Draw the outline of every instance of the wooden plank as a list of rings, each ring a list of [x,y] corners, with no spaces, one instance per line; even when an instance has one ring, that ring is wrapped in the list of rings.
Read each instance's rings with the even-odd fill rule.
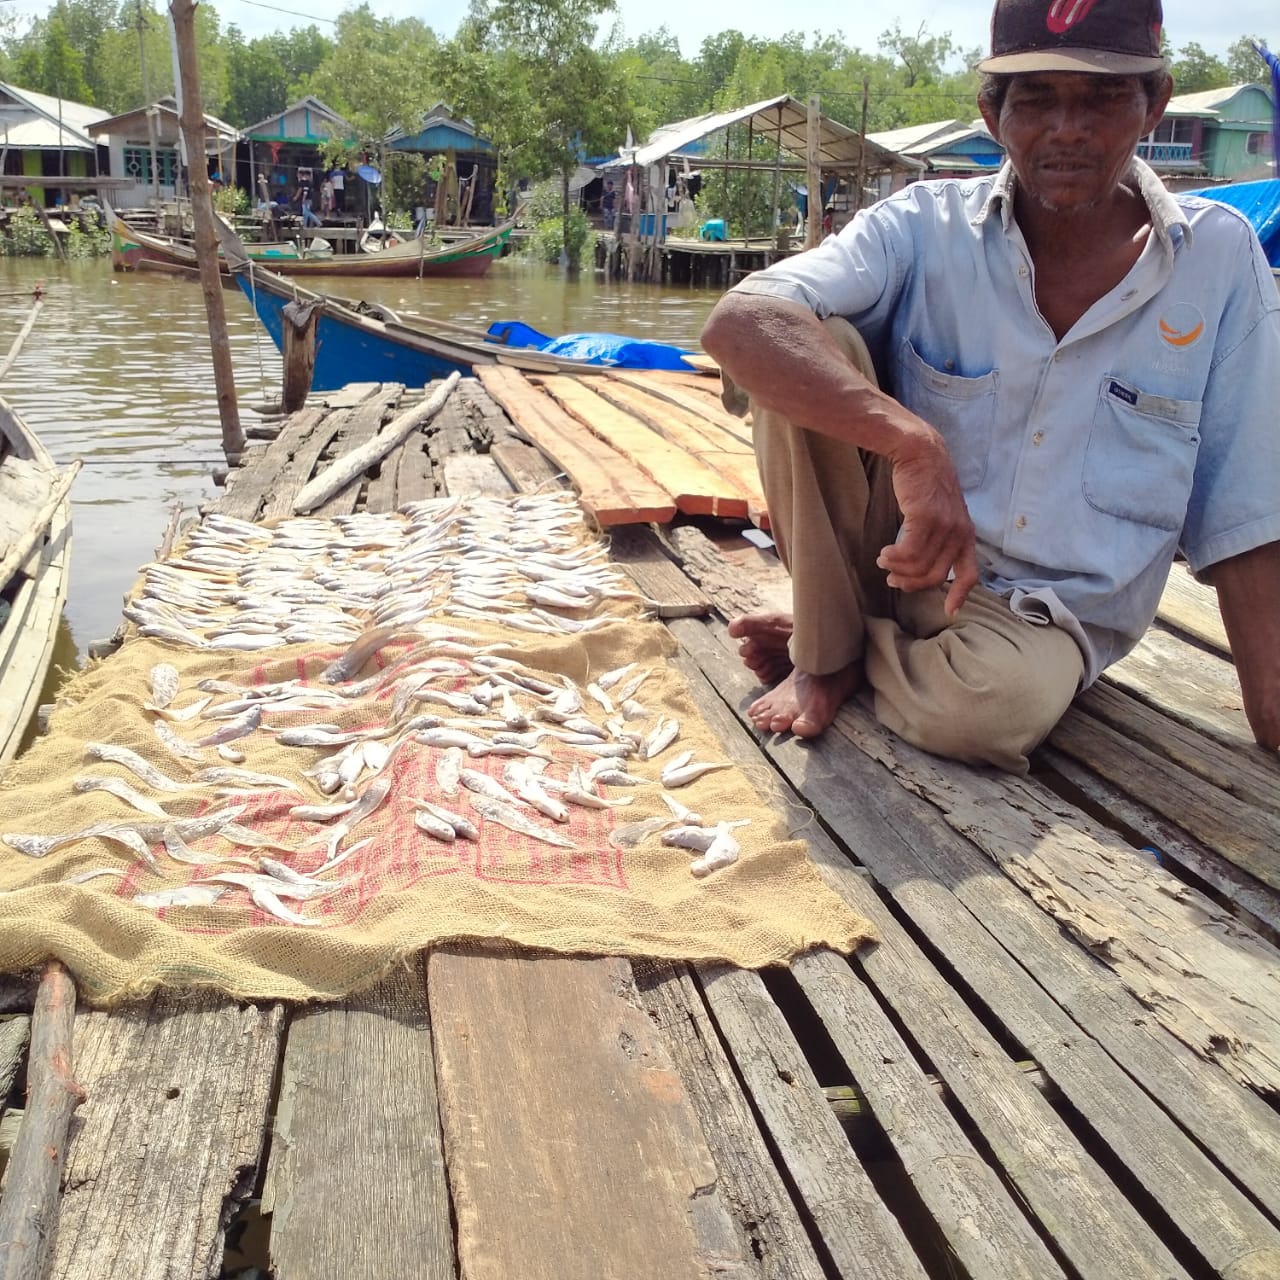
[[[517,427],[572,480],[582,505],[601,528],[623,523],[655,521],[666,523],[677,513],[675,499],[620,454],[593,440],[548,396],[529,385],[517,370],[483,366],[476,372],[486,391],[503,407]]]
[[[1243,701],[1233,664],[1227,659],[1199,650],[1158,627],[1150,628],[1134,649],[1106,672],[1104,679],[1192,728],[1250,755],[1259,753],[1243,711]]]
[[[384,505],[370,506],[370,510],[386,510],[399,508],[407,503],[435,498],[438,493],[426,437],[414,437],[405,443],[397,453],[395,467],[395,493],[394,508]]]
[[[271,1215],[270,1251],[273,1275],[280,1280],[342,1280],[355,1275],[395,1277],[399,1280],[454,1280],[455,1263],[423,965],[417,960],[370,990],[329,1006],[299,1009],[291,1020],[280,1085],[271,1156],[262,1197],[262,1212]]]
[[[509,498],[514,490],[494,460],[488,455],[467,454],[450,455],[445,458],[443,466],[444,491],[449,494],[474,494]]]
[[[585,428],[633,463],[675,498],[678,509],[686,514],[748,518],[749,500],[720,474],[661,437],[629,413],[616,408],[579,379],[564,375],[538,376],[536,382]]]
[[[1218,605],[1217,594],[1213,587],[1196,582],[1185,563],[1174,563],[1158,608],[1158,616],[1167,625],[1211,647],[1224,656],[1230,656],[1230,647]]]
[[[683,375],[669,371],[648,371],[642,372],[609,369],[608,380],[637,387],[654,397],[668,401],[702,417],[754,451],[753,436],[749,424],[742,418],[734,415],[724,408],[720,396],[720,380],[698,375]]]
[[[884,1203],[853,1152],[789,1026],[753,972],[706,967],[701,985],[717,1024],[730,1045],[735,1064],[811,1220],[842,1280],[867,1277],[898,1280],[927,1275],[894,1216]]]
[[[527,492],[543,489],[551,490],[559,487],[560,472],[542,452],[520,440],[495,443],[490,452],[490,456],[515,489]]]
[[[931,806],[905,793],[893,776],[833,738],[823,740],[821,752],[793,741],[766,744],[766,752],[804,794],[804,812],[797,823],[814,847],[821,872],[886,934],[895,923],[877,911],[842,857],[834,865],[822,856],[829,844],[808,815],[815,809],[874,872],[885,888],[1000,1023],[1009,1029],[1119,1158],[1210,1256],[1227,1253],[1252,1230],[1234,1188],[1174,1125],[1175,1120],[1273,1211],[1280,1207],[1280,1126],[1268,1105],[1165,1032],[1110,971],[1065,939],[1057,924],[993,869],[983,856],[947,828]],[[746,704],[756,683],[706,628],[680,621],[671,627],[730,705]],[[873,978],[881,949],[865,950],[860,959]],[[1241,1224],[1230,1232],[1221,1223]]]
[[[658,617],[703,616],[711,610],[710,602],[663,550],[659,539],[651,529],[640,526],[621,526],[610,532],[610,559],[625,568]]]
[[[430,954],[428,986],[446,1152],[455,1211],[460,1271],[470,1280],[598,1280],[603,1275],[639,1280],[700,1280],[710,1272],[745,1279],[753,1274],[721,1199],[716,1171],[681,1081],[636,996],[627,964],[619,960],[481,955],[447,947]]]
[[[754,459],[754,447],[751,432],[744,422],[721,409],[717,412],[710,409],[708,400],[681,390],[648,382],[643,374],[610,371],[609,378],[591,384],[598,394],[645,421],[655,430],[674,439],[682,435],[703,450],[719,453],[727,452]]]
[[[223,1228],[233,1209],[251,1193],[261,1152],[283,1023],[282,1006],[241,1006],[218,996],[195,994],[182,999],[160,994],[124,1011],[81,1013],[76,1020],[75,1072],[86,1093],[67,1155],[64,1189],[49,1275],[59,1280],[127,1276],[132,1280],[212,1280],[222,1272]]]
[[[727,1055],[693,979],[685,967],[653,961],[636,967],[636,982],[647,1012],[673,1057],[719,1171],[724,1191],[747,1235],[750,1249],[768,1280],[824,1280],[826,1274],[757,1125],[731,1059]]]
[[[286,468],[297,450],[306,446],[313,433],[318,431],[324,438],[320,448],[327,444],[338,424],[328,418],[327,410],[320,405],[303,409],[289,418],[271,444],[260,450],[254,448],[244,455],[245,461],[241,466],[230,471],[223,493],[209,506],[210,510],[249,520],[257,519],[265,496],[278,475]]]
[[[1054,729],[1049,739],[1057,749],[1084,763],[1135,799],[1157,811],[1175,817],[1177,824],[1207,847],[1274,889],[1280,889],[1280,822],[1271,808],[1259,809],[1249,797],[1233,795],[1202,776],[1212,768],[1212,747],[1207,745],[1202,768],[1195,773],[1073,708]],[[1176,731],[1171,727],[1167,740],[1174,741]]]
[[[673,445],[704,464],[723,477],[725,484],[746,498],[748,518],[757,525],[767,524],[767,507],[752,446],[748,437],[745,442],[736,434],[725,431],[700,413],[660,399],[639,388],[611,380],[600,380],[592,385],[600,397],[643,423]]]
[[[377,435],[384,421],[393,414],[403,392],[403,387],[398,384],[382,384],[378,390],[352,410],[341,433],[335,438],[331,448],[335,459],[343,458],[370,441]],[[361,491],[367,482],[367,472],[363,472],[332,496],[309,511],[310,516],[322,518],[351,513],[359,504]]]
[[[378,392],[383,384],[376,382],[353,382],[333,391],[325,393],[322,404],[332,410],[354,408]]]

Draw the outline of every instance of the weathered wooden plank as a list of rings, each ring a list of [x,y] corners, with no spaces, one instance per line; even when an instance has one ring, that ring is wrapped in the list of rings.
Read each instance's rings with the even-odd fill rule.
[[[339,424],[321,405],[302,409],[288,419],[273,442],[262,450],[253,450],[243,465],[230,471],[223,493],[210,505],[210,510],[249,520],[257,519],[265,496],[280,473],[288,466],[296,451],[306,445],[317,431],[323,438],[316,455],[328,444]]]
[[[1229,861],[1195,841],[1173,822],[1148,807],[1133,800],[1110,782],[1063,753],[1045,745],[1037,755],[1050,769],[1107,813],[1110,819],[1138,833],[1144,845],[1158,849],[1165,863],[1184,868],[1222,895],[1233,908],[1242,909],[1246,916],[1280,935],[1280,895],[1263,885]],[[1052,786],[1053,776],[1044,779]]]
[[[760,608],[762,602],[751,576],[725,558],[701,531],[689,526],[676,526],[667,531],[666,540],[677,554],[686,574],[706,592],[726,619]]]
[[[715,1168],[680,1080],[640,1003],[624,961],[484,955],[448,948],[430,954],[428,986],[449,1177],[454,1200],[460,1271],[471,1280],[598,1280],[603,1275],[648,1280],[693,1280],[711,1273],[745,1279],[755,1275],[722,1201]]]
[[[744,419],[730,414],[723,406],[719,396],[720,380],[697,375],[689,377],[666,371],[634,371],[609,369],[607,373],[608,380],[639,388],[649,395],[678,406],[714,425],[753,452],[753,439],[750,426]]]
[[[539,450],[524,442],[512,440],[494,444],[490,456],[515,489],[525,492],[530,492],[543,488],[550,489],[559,487],[559,470]]]
[[[1234,667],[1228,659],[1198,649],[1158,627],[1152,627],[1129,654],[1108,669],[1104,679],[1194,729],[1248,754],[1259,752],[1243,712],[1243,701]]]
[[[841,1280],[869,1277],[896,1280],[925,1276],[925,1269],[852,1150],[792,1032],[755,973],[708,965],[700,971],[702,988],[718,1026],[730,1044],[736,1066]]]
[[[610,532],[610,559],[624,567],[646,599],[653,604],[658,617],[703,616],[712,608],[708,600],[663,550],[657,537],[650,529],[639,526],[620,526]]]
[[[516,369],[482,367],[476,371],[486,391],[509,415],[518,428],[572,480],[582,505],[601,528],[623,523],[671,521],[676,511],[675,499],[619,453],[594,440],[544,392],[530,386]]]
[[[614,406],[579,379],[564,375],[538,375],[538,384],[593,435],[624,456],[661,487],[674,496],[679,510],[687,514],[716,515],[728,518],[748,518],[750,503],[734,482],[660,436],[633,415]]]
[[[430,455],[427,436],[409,438],[395,456],[395,487],[394,508],[398,508],[409,502],[427,500],[438,496],[435,474]],[[370,506],[370,510],[390,510],[394,507],[387,505]]]
[[[941,821],[933,808],[905,793],[892,776],[831,738],[819,751],[791,741],[767,744],[766,752],[806,797],[797,825],[810,840],[823,874],[889,938],[899,927],[882,913],[843,858],[827,858],[828,842],[809,817],[812,810],[851,847],[977,996],[1025,1047],[1086,1120],[1209,1257],[1235,1258],[1249,1254],[1258,1220],[1233,1186],[1174,1125],[1182,1125],[1273,1210],[1280,1201],[1280,1123],[1262,1101],[1166,1033],[1108,970],[1065,939],[1057,925]],[[755,683],[703,626],[680,621],[671,627],[724,697],[735,705],[750,696]],[[859,958],[870,977],[887,988],[877,967],[887,949],[866,949]],[[925,1029],[938,1006],[925,1003]]]
[[[243,1007],[221,997],[198,995],[180,999],[162,994],[123,1011],[82,1013],[77,1019],[75,1054],[77,1076],[87,1095],[68,1151],[59,1226],[49,1275],[60,1280],[127,1275],[132,1280],[211,1280],[221,1271],[224,1226],[234,1206],[249,1196],[261,1151],[283,1022],[282,1007]]]
[[[378,392],[383,384],[376,382],[353,382],[333,391],[324,393],[322,406],[332,410],[337,410],[354,408]]]
[[[449,494],[476,494],[503,497],[509,497],[514,490],[492,457],[488,455],[468,454],[460,455],[450,454],[444,459],[443,470],[444,491]]]
[[[1196,582],[1185,563],[1176,563],[1172,568],[1158,608],[1158,615],[1165,624],[1215,649],[1223,655],[1230,656],[1230,647],[1219,609],[1216,592],[1213,587]]]
[[[1267,809],[1258,809],[1250,799],[1238,798],[1092,718],[1073,710],[1068,713],[1050,735],[1053,746],[1092,768],[1135,799],[1161,813],[1176,817],[1177,824],[1205,845],[1272,888],[1280,890],[1280,821]],[[1207,747],[1205,769],[1209,768]]]
[[[762,1274],[770,1280],[824,1280],[825,1274],[753,1116],[731,1060],[726,1053],[688,969],[660,961],[636,966],[636,983],[648,1013],[673,1058],[720,1174],[722,1191],[747,1236],[751,1253],[759,1259]]]
[[[280,1280],[342,1280],[355,1275],[395,1277],[399,1280],[453,1280],[455,1264],[423,964],[419,959],[368,991],[334,1005],[300,1009],[292,1016],[284,1058],[271,1154],[261,1208],[272,1217],[270,1248],[273,1274]]]
[[[379,432],[385,419],[394,412],[404,388],[397,384],[382,384],[379,390],[352,410],[341,433],[333,442],[334,465],[338,465],[368,444]],[[361,471],[328,498],[318,504],[308,507],[306,514],[318,518],[350,513],[358,505],[362,488],[366,482],[367,471]],[[294,512],[302,489],[317,478],[313,475],[305,478],[297,493],[291,496],[290,513]]]

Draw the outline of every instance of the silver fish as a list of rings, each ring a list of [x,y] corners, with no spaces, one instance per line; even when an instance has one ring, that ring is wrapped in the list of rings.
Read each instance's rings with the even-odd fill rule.
[[[630,674],[635,669],[636,663],[632,662],[604,673],[597,679],[596,684],[603,690],[609,690]]]
[[[567,806],[547,793],[539,784],[536,776],[524,762],[516,760],[505,765],[503,780],[517,797],[544,815],[560,823],[568,822],[570,817]]]
[[[680,723],[676,718],[662,717],[644,741],[643,758],[647,760],[656,757],[676,740],[680,731]]]
[[[710,772],[733,767],[731,763],[690,762],[680,766],[667,766],[660,775],[660,780],[663,786],[669,789],[674,789],[688,784]]]
[[[664,832],[661,838],[661,843],[669,847],[677,847],[703,853],[709,848],[717,836],[717,828],[692,825],[679,825]]]
[[[322,924],[322,921],[307,918],[286,907],[281,901],[277,893],[262,885],[253,885],[249,890],[251,899],[256,906],[282,921],[291,924],[309,926]]]
[[[150,673],[151,701],[155,710],[162,710],[170,705],[179,690],[180,678],[177,669],[171,664],[162,662],[155,665]]]
[[[83,794],[97,790],[102,790],[120,799],[141,812],[163,819],[169,816],[158,803],[142,795],[121,778],[93,776],[86,775],[75,778],[72,784],[73,791],[77,794]]]
[[[412,802],[416,808],[448,824],[457,836],[472,840],[479,840],[479,830],[466,816],[424,799],[416,799]]]
[[[415,740],[424,745],[435,747],[468,749],[473,746],[485,747],[489,744],[478,735],[462,730],[441,727],[424,730],[415,735]]]
[[[165,720],[175,723],[183,723],[191,720],[202,713],[213,698],[210,694],[199,698],[194,702],[180,709],[169,706],[161,707],[149,702],[144,704],[144,710],[155,712]]]
[[[304,821],[320,823],[330,821],[351,811],[358,802],[355,798],[344,802],[327,805],[303,805],[295,806],[289,810],[289,816]]]
[[[112,744],[86,743],[85,752],[93,758],[122,765],[155,789],[170,792],[179,792],[192,789],[191,784],[181,783],[163,774],[146,760],[130,749]]]
[[[690,863],[690,872],[697,878],[703,878],[715,871],[731,865],[739,860],[740,852],[740,845],[730,832],[730,827],[739,824],[719,823],[715,829],[715,838],[702,855]]]
[[[608,694],[596,683],[589,683],[587,687],[587,692],[603,709],[606,715],[612,716],[615,710],[614,705]]]
[[[450,747],[436,760],[435,775],[437,785],[442,793],[449,797],[456,797],[459,791],[460,775],[464,758],[462,748]]]
[[[217,883],[252,890],[256,888],[264,889],[279,898],[287,898],[299,901],[306,901],[318,896],[323,896],[338,891],[346,882],[325,883],[307,880],[301,877],[296,880],[285,880],[270,874],[235,872],[211,874],[197,883]]]
[[[243,764],[246,758],[244,753],[233,748],[228,744],[218,744],[216,749],[219,757],[235,765]]]
[[[521,802],[495,779],[479,771],[463,768],[460,772],[460,781],[462,786],[475,795],[487,797],[497,802],[518,808]]]
[[[359,741],[365,736],[359,732],[336,730],[329,726],[321,725],[297,726],[280,730],[275,736],[276,741],[282,745],[292,747],[319,747],[340,746]]]
[[[216,730],[196,740],[196,747],[215,746],[233,741],[256,730],[261,724],[262,711],[260,705],[254,705],[241,715],[220,725]]]
[[[58,835],[41,835],[18,833],[7,833],[0,836],[0,840],[17,851],[34,858],[42,858],[56,850],[85,840],[102,836],[114,829],[118,824],[111,822],[99,822],[76,832]]]
[[[349,680],[381,649],[395,640],[408,637],[419,638],[416,632],[409,631],[397,626],[384,626],[373,628],[363,633],[340,658],[329,665],[318,678],[325,684],[339,684]]]
[[[305,794],[297,784],[282,776],[258,772],[232,767],[209,767],[195,773],[195,781],[202,785],[244,789],[249,788],[264,788],[289,790],[300,795]]]
[[[433,838],[446,842],[453,842],[457,837],[457,831],[453,825],[429,811],[421,810],[414,814],[415,825]]]
[[[350,849],[339,855],[338,850],[341,841],[380,806],[391,791],[391,780],[386,778],[378,778],[368,785],[351,811],[340,820],[318,843],[323,842],[326,849],[325,863],[312,874],[317,876],[336,865],[351,853]]]
[[[619,688],[614,696],[615,702],[619,705],[633,698],[640,687],[649,677],[653,673],[653,668],[646,668],[634,676]]]
[[[225,887],[213,885],[189,884],[178,888],[174,888],[135,895],[133,901],[139,905],[155,910],[159,910],[181,906],[206,906],[215,904],[227,891]]]
[[[222,649],[243,652],[250,652],[282,646],[286,643],[285,638],[277,634],[256,634],[237,630],[216,637],[204,643],[204,647],[212,649]]]
[[[221,856],[193,849],[175,827],[169,826],[162,832],[162,842],[168,855],[175,861],[191,865],[208,865],[229,860]]]
[[[513,806],[484,793],[474,793],[469,802],[481,816],[518,833],[558,847],[574,849],[578,847],[574,842],[554,831],[534,822]]]
[[[202,751],[195,744],[189,743],[174,732],[166,720],[160,719],[153,722],[153,730],[159,743],[175,758],[200,763],[205,759]]]
[[[128,873],[118,868],[100,867],[65,877],[60,883],[71,885],[79,885],[104,876],[112,876],[123,877]]]
[[[665,792],[661,792],[661,797],[675,821],[683,825],[698,826],[704,825],[701,815],[686,806],[677,799]]]

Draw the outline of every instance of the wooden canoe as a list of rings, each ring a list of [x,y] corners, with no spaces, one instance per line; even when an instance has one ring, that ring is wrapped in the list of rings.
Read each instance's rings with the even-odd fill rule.
[[[54,641],[65,598],[71,549],[71,516],[67,492],[74,469],[62,474],[30,428],[7,403],[0,399],[0,601],[0,755],[0,766],[11,760],[18,750],[34,714],[52,658]]]

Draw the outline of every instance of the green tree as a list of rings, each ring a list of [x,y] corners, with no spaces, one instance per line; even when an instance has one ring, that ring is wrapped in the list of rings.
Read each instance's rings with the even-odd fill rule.
[[[1191,42],[1181,47],[1178,58],[1173,62],[1171,69],[1175,84],[1175,91],[1180,94],[1193,93],[1228,86],[1231,82],[1231,75],[1223,61],[1210,54],[1199,43]]]
[[[274,43],[270,38],[260,38],[247,42],[235,25],[228,28],[225,38],[228,75],[228,99],[226,107],[226,119],[240,128],[255,123],[283,110],[288,104],[289,78]]]
[[[1227,48],[1226,65],[1230,84],[1240,84],[1255,83],[1269,86],[1271,78],[1268,66],[1260,56],[1254,46],[1267,47],[1267,41],[1259,37],[1243,35]]]

